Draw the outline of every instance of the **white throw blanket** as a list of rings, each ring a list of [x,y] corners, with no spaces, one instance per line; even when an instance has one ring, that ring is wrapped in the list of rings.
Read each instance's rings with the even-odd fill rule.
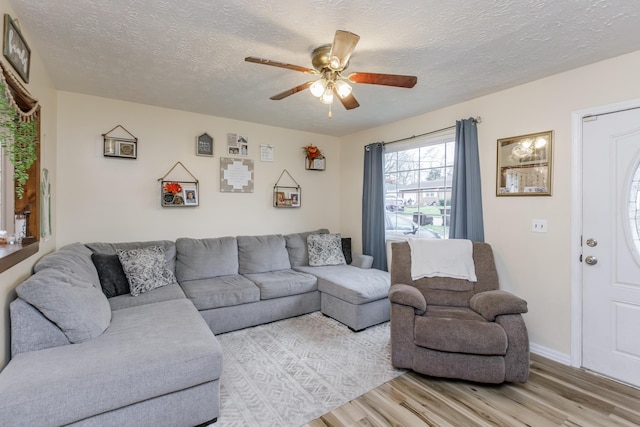
[[[473,246],[470,240],[455,239],[443,240],[413,238],[409,238],[408,241],[411,251],[412,262],[411,265],[411,273],[413,281],[425,277],[448,277],[468,280],[472,282],[477,281],[473,259]]]

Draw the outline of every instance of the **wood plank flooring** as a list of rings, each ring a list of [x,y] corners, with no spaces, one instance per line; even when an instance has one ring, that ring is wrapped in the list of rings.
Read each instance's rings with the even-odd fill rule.
[[[531,355],[531,367],[529,381],[525,384],[485,385],[460,381],[437,379],[410,372],[396,378],[307,424],[302,427],[384,426],[558,426],[640,426],[640,390],[629,387],[584,371],[557,363],[536,355]]]

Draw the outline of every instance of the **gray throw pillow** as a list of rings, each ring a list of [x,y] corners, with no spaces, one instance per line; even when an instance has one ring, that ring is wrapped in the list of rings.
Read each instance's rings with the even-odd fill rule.
[[[105,295],[90,282],[70,272],[53,269],[45,269],[32,276],[18,286],[16,290],[19,297],[34,307],[52,322],[56,324],[68,338],[71,343],[80,343],[96,337],[103,333],[111,323],[111,311],[109,303]]]
[[[309,257],[309,266],[340,265],[347,264],[342,249],[342,242],[340,234],[314,234],[307,237]]]
[[[167,263],[164,251],[161,246],[150,246],[144,248],[125,250],[118,249],[116,252],[129,283],[131,296],[137,296],[141,293],[147,292],[153,289],[167,285],[177,283],[175,276],[167,267]]]

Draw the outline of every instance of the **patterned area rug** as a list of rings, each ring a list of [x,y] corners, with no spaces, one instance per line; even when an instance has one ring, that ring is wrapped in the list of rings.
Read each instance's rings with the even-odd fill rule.
[[[223,348],[224,364],[221,386],[221,399],[220,416],[215,427],[244,426],[300,426],[338,407],[405,372],[392,367],[390,361],[389,322],[355,333],[339,322],[317,312],[306,315],[217,336]]]

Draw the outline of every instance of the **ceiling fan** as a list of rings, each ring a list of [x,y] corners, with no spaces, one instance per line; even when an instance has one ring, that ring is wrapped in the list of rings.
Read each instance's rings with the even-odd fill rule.
[[[331,105],[335,94],[347,110],[358,108],[359,104],[353,95],[350,83],[357,83],[392,86],[397,87],[412,88],[417,82],[417,76],[412,76],[358,72],[351,73],[346,77],[342,74],[349,64],[349,60],[360,38],[357,34],[346,31],[338,30],[335,35],[333,43],[321,46],[313,50],[311,55],[313,68],[304,67],[255,57],[246,57],[245,61],[288,69],[301,72],[306,74],[319,75],[319,79],[306,82],[269,98],[273,100],[280,100],[308,88],[313,95],[319,98],[321,102]],[[331,117],[331,109],[328,116]]]

